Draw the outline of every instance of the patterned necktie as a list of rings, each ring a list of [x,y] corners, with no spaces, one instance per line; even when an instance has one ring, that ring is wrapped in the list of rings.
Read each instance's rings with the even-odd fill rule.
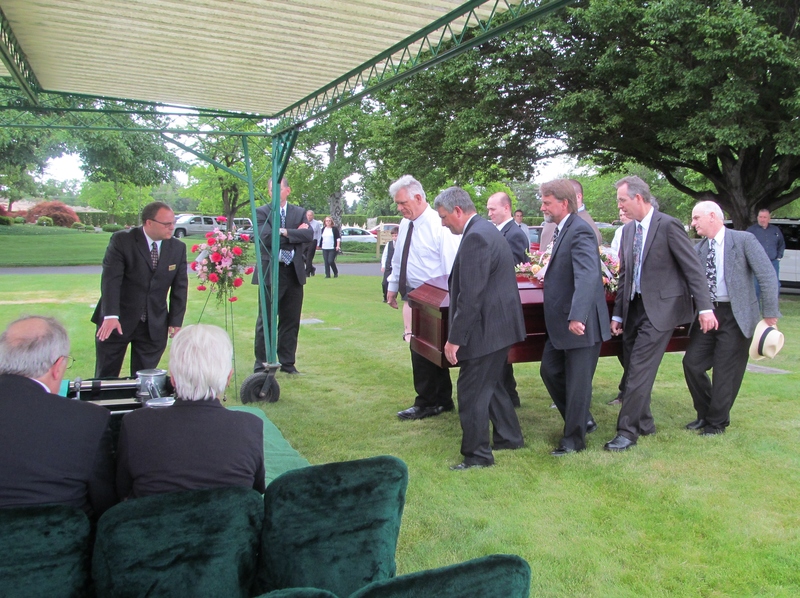
[[[404,297],[407,291],[407,265],[411,241],[414,227],[413,222],[409,222],[409,225],[404,244],[401,259],[401,263],[399,277],[399,292],[402,298]]]
[[[711,239],[709,243],[709,249],[706,262],[706,272],[707,282],[712,302],[716,301],[717,297],[716,295],[717,291],[717,276],[715,256],[715,240]]]
[[[155,270],[157,267],[159,259],[158,247],[155,241],[153,241],[151,247],[151,261],[153,270]]]
[[[634,289],[631,298],[632,300],[634,295],[641,292],[640,282],[643,239],[643,226],[638,222],[636,226],[636,231],[634,239],[633,252],[634,256]]]
[[[551,243],[553,249],[555,246],[559,236],[560,230],[558,226],[556,226],[556,227],[553,234],[553,238]]]
[[[291,264],[293,257],[293,250],[280,249],[280,261],[286,265]],[[286,220],[285,207],[281,207],[281,228],[286,228]]]

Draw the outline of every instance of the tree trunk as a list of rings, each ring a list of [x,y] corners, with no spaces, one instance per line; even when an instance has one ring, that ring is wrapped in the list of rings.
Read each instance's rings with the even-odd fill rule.
[[[342,191],[336,191],[329,196],[330,215],[336,227],[341,227],[341,220],[343,212],[342,207],[342,201],[343,195]]]

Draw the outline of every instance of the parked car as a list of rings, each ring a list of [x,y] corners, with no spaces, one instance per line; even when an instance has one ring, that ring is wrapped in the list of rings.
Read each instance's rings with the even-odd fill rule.
[[[250,218],[242,218],[236,217],[238,218],[234,218],[234,225],[235,229],[249,228],[251,229],[253,228],[253,224]]]
[[[377,243],[377,237],[369,231],[358,227],[343,227],[340,232],[342,242],[350,242]]]
[[[370,233],[377,236],[381,230],[386,231],[390,233],[394,230],[399,230],[399,224],[391,223],[385,223],[368,230]]]
[[[198,235],[203,236],[208,232],[212,231],[216,228],[224,228],[224,225],[218,222],[216,218],[211,216],[203,216],[188,214],[177,218],[173,234],[177,238],[181,238],[187,236]]]
[[[539,225],[535,225],[531,226],[528,226],[528,234],[530,245],[530,251],[532,252],[540,250],[540,244],[543,226]]]
[[[237,228],[234,232],[234,239],[238,241],[242,241],[242,235],[247,235],[250,242],[254,243],[254,231],[252,227],[247,228]]]

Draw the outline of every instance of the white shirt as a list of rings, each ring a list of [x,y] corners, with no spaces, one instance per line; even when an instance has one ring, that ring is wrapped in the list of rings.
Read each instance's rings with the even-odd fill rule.
[[[620,247],[621,242],[622,232],[624,224],[616,229],[610,247],[611,250],[618,259]]]
[[[502,230],[508,222],[509,222],[513,221],[513,218],[509,218],[509,219],[496,226],[499,231],[503,231]]]
[[[333,229],[330,227],[326,227],[322,230],[321,237],[321,248],[324,250],[329,250],[334,249],[334,242]]]
[[[414,221],[414,227],[408,257],[406,277],[408,286],[413,289],[438,276],[449,275],[461,240],[461,235],[454,235],[442,225],[441,219],[436,211],[429,205]],[[395,251],[392,261],[392,272],[388,278],[388,291],[398,292],[401,263],[410,221],[404,218],[400,224]]]
[[[713,239],[715,244],[716,289],[716,301],[730,301],[724,275],[724,251],[725,227],[722,227]],[[708,240],[710,244],[711,239]],[[705,264],[703,266],[705,270]]]

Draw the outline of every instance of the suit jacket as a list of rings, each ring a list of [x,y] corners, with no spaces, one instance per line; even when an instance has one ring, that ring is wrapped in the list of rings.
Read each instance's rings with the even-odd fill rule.
[[[543,252],[547,246],[552,241],[556,225],[551,222],[544,223],[540,241],[540,248]],[[576,213],[576,215],[588,223],[593,230],[598,247],[603,244],[602,236],[597,226],[588,211],[584,209]]]
[[[545,321],[548,337],[556,350],[564,350],[590,346],[610,338],[609,316],[602,279],[600,259],[596,239],[590,225],[573,214],[568,218],[554,247],[548,266],[543,289]],[[586,326],[584,335],[574,335],[569,330],[570,320],[580,321]]]
[[[695,316],[695,310],[713,310],[704,269],[680,221],[657,210],[654,210],[646,238],[642,260],[640,281],[642,300],[648,318],[658,332],[665,332],[679,325],[692,322]],[[613,315],[626,321],[629,304],[634,287],[634,270],[633,247],[636,223],[635,219],[624,226],[620,251],[620,266],[619,285]]]
[[[28,506],[50,504],[62,504],[84,509],[91,516],[98,516],[117,501],[114,485],[114,470],[111,435],[108,425],[110,413],[107,409],[93,404],[68,399],[49,393],[36,381],[17,375],[0,375],[0,507]]]
[[[250,413],[228,410],[218,400],[186,401],[178,399],[171,407],[153,409],[143,408],[125,415],[122,420],[118,445],[117,490],[121,498],[138,497],[176,491],[234,486],[251,487],[263,493],[265,488],[263,425],[259,418]]]
[[[303,245],[314,240],[314,234],[312,228],[298,229],[301,224],[308,224],[305,209],[287,202],[285,226],[288,237],[280,235],[280,250],[294,250],[292,261],[300,284],[305,284],[306,280],[305,264],[303,254]],[[266,287],[271,287],[270,263],[272,240],[272,222],[271,205],[263,205],[256,209],[258,233],[260,237],[262,254],[261,258],[262,268],[266,277]],[[251,284],[258,284],[258,270],[256,269]],[[278,221],[280,225],[280,215]]]
[[[521,303],[514,270],[514,262],[508,243],[493,224],[475,215],[465,228],[449,279],[449,342],[460,346],[457,355],[459,360],[473,359],[499,350],[525,339],[526,335]]]
[[[508,243],[512,253],[514,264],[527,263],[529,260],[526,253],[530,251],[530,240],[526,233],[527,229],[524,231],[511,219],[500,231],[503,235]]]
[[[178,327],[182,326],[186,308],[188,281],[185,243],[173,238],[161,241],[158,267],[153,271],[150,251],[142,227],[137,227],[127,231],[119,231],[112,236],[104,258],[101,283],[101,297],[92,316],[92,322],[100,326],[105,316],[119,316],[124,338],[131,335],[138,324],[146,305],[147,311],[147,321],[151,338],[166,338],[169,326]]]
[[[774,269],[762,245],[751,233],[726,229],[724,241],[724,277],[734,317],[745,337],[751,338],[757,324],[761,318],[753,278],[757,279],[761,289],[764,317],[780,317],[778,302],[778,284]],[[707,262],[709,240],[705,238],[695,246],[703,266]]]

